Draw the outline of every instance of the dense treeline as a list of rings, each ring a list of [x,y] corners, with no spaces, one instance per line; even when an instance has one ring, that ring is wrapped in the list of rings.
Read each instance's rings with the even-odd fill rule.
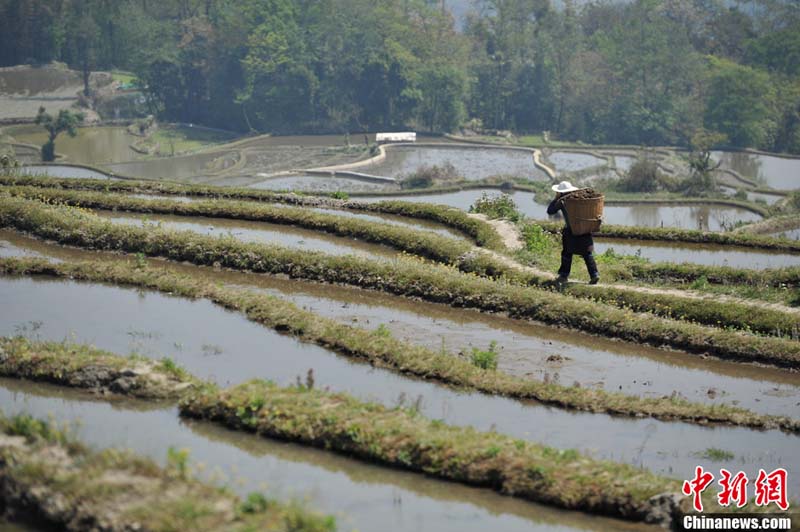
[[[276,131],[357,131],[409,126],[419,130],[450,131],[464,125],[538,133],[547,130],[560,137],[592,142],[687,145],[699,130],[723,133],[726,144],[800,153],[800,7],[793,0],[637,0],[629,2],[592,2],[577,8],[569,0],[554,7],[550,0],[476,0],[472,12],[460,26],[437,0],[55,0],[0,0],[0,65],[61,60],[78,69],[124,68],[136,73],[154,111],[166,119],[241,130]]]

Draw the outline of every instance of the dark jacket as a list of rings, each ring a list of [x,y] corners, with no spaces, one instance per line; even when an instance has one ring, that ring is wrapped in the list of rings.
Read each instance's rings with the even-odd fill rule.
[[[562,242],[563,252],[571,254],[585,255],[593,252],[593,238],[591,234],[581,235],[577,236],[572,234],[563,200],[563,197],[552,200],[547,209],[547,214],[552,216],[561,211],[564,216],[565,221],[565,225],[562,231]]]

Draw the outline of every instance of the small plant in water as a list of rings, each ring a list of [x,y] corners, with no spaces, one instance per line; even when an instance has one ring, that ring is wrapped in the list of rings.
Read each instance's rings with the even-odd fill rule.
[[[136,268],[142,270],[140,269],[145,269],[147,266],[147,262],[144,254],[140,252],[136,254]]]
[[[388,327],[384,324],[380,324],[376,330],[375,328],[374,334],[379,337],[387,338],[391,336],[391,332]]]
[[[710,447],[701,452],[693,453],[696,457],[712,461],[728,461],[735,458],[735,454],[729,451],[717,448]]]
[[[174,469],[180,479],[186,479],[189,471],[188,466],[189,454],[189,450],[184,448],[178,449],[170,446],[167,452],[167,461],[170,467]]]
[[[350,198],[348,193],[343,191],[336,191],[332,193],[331,192],[330,197],[334,199],[347,200]]]
[[[492,341],[489,345],[488,349],[484,350],[476,348],[472,348],[471,359],[472,364],[480,368],[485,369],[495,370],[498,364],[497,360],[498,354],[496,341]]]

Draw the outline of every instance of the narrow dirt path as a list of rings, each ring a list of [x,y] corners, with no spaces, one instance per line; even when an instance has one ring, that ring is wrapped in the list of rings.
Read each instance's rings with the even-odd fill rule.
[[[719,302],[762,308],[794,315],[800,315],[800,308],[790,307],[782,304],[751,300],[725,295],[708,294],[690,290],[681,290],[657,288],[619,284],[606,284],[602,283],[595,288],[599,290],[605,287],[609,287],[620,290],[657,295],[663,295],[700,300],[711,300]],[[521,249],[524,245],[515,225],[507,220],[489,219],[483,214],[470,213],[469,216],[485,221],[490,224],[501,237],[505,245],[509,250],[514,251]],[[479,252],[491,255],[495,259],[515,269],[548,279],[556,279],[556,274],[523,264],[511,258],[491,250],[475,247]],[[592,286],[582,281],[570,281],[576,283]]]

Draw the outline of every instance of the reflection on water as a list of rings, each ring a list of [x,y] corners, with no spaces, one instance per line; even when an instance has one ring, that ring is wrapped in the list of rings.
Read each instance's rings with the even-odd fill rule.
[[[468,180],[478,180],[493,176],[515,176],[544,181],[548,180],[547,174],[534,166],[532,151],[497,148],[472,147],[454,148],[445,146],[439,147],[421,147],[401,145],[388,148],[386,152],[386,158],[383,162],[362,167],[357,170],[369,174],[400,178],[412,174],[423,167],[451,165],[456,169],[456,173]]]
[[[717,205],[672,205],[647,203],[649,204],[615,205],[605,204],[603,216],[605,224],[641,226],[648,227],[671,227],[687,229],[714,231],[722,231],[734,227],[737,222],[749,222],[761,220],[761,216],[753,212],[738,207]]]
[[[140,138],[128,133],[125,127],[87,127],[79,129],[76,138],[61,134],[56,143],[56,153],[66,155],[70,162],[86,164],[97,164],[114,163],[133,160],[144,157],[131,149],[130,145]],[[41,126],[21,126],[10,129],[9,132],[18,142],[37,145],[43,145],[47,140],[47,133]]]
[[[109,169],[118,175],[150,179],[183,180],[194,178],[201,178],[221,172],[231,167],[238,161],[239,154],[235,151],[200,153],[188,155],[107,165]]]
[[[784,158],[775,156],[742,152],[728,152],[716,151],[711,154],[717,161],[721,160],[723,168],[731,169],[745,177],[776,189],[785,190],[800,189],[800,159],[794,158]]]
[[[784,195],[755,192],[749,190],[745,190],[748,201],[761,202],[767,205],[772,205],[784,198]],[[720,189],[726,194],[733,197],[737,192],[737,188],[729,186],[721,186]]]

